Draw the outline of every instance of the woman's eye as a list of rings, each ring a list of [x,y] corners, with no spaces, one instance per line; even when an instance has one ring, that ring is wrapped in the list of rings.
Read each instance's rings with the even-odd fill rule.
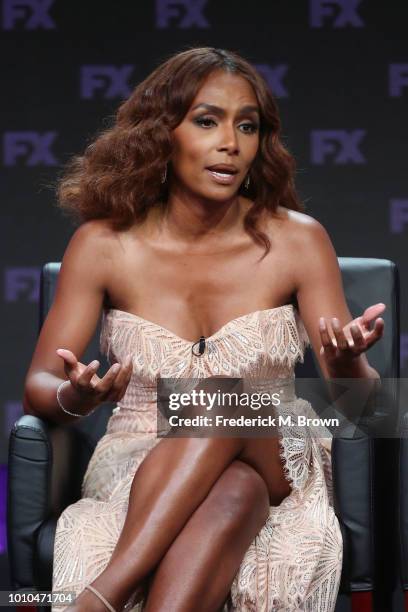
[[[208,118],[198,118],[194,121],[199,125],[204,125],[202,124],[207,123],[208,125],[208,122],[213,123],[215,123],[212,119]]]
[[[244,133],[254,133],[258,130],[258,126],[254,123],[245,123],[240,125],[240,127],[250,128],[248,129],[243,130]],[[201,117],[195,119],[195,123],[199,124],[198,125],[206,127],[204,124],[206,124],[209,128],[208,123],[212,124],[216,124],[215,123],[214,119]]]
[[[247,124],[242,124],[243,127],[249,127],[250,129],[250,131],[245,131],[248,133],[254,133],[258,130],[258,126],[256,124],[252,123],[245,123]]]

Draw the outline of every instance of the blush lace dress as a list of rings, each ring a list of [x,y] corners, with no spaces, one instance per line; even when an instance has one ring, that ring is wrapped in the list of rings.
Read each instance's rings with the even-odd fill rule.
[[[127,512],[129,492],[135,472],[148,453],[161,440],[157,436],[156,378],[203,378],[215,375],[269,380],[281,378],[293,383],[286,386],[283,406],[287,414],[317,417],[310,404],[294,394],[294,366],[297,360],[303,361],[304,350],[309,343],[306,331],[297,311],[291,303],[279,307],[252,312],[230,321],[206,340],[206,350],[202,356],[192,355],[192,343],[179,337],[167,329],[133,314],[116,309],[103,311],[100,345],[109,362],[122,361],[129,353],[133,354],[133,375],[126,392],[109,419],[105,435],[99,440],[88,466],[82,485],[82,498],[65,509],[58,520],[54,547],[53,590],[74,591],[77,595],[102,572],[109,560],[120,534]],[[268,518],[247,550],[236,575],[224,611],[253,612],[330,612],[334,610],[339,586],[342,563],[342,539],[338,521],[333,510],[331,468],[331,435],[328,429],[324,438],[317,438],[304,428],[280,431],[280,446],[285,475],[292,485],[292,491],[278,507],[271,506]],[[143,595],[135,592],[122,610],[137,612],[143,611]],[[61,610],[61,606],[54,605],[52,610]]]

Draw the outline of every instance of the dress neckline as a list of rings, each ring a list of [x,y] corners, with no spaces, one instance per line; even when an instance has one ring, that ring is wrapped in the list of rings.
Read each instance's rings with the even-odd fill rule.
[[[270,313],[286,309],[290,309],[294,313],[294,305],[291,303],[267,309],[253,311],[235,318],[229,321],[222,326],[215,332],[212,335],[205,337],[206,341],[212,340],[223,332],[229,327],[235,323],[256,314],[266,313]],[[193,344],[195,341],[188,340],[179,336],[167,328],[133,313],[115,308],[109,308],[103,311],[107,314],[114,313],[137,320],[148,325],[153,326],[165,332],[180,341],[187,344]]]

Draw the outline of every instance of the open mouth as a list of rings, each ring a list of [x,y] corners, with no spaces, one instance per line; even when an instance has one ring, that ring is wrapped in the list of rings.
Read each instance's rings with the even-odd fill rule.
[[[222,184],[231,184],[235,181],[236,173],[229,172],[225,171],[219,171],[211,170],[207,168],[207,172],[208,172],[215,182]]]

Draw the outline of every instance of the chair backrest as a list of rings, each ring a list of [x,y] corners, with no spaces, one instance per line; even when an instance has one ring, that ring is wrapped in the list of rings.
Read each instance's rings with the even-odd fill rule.
[[[400,370],[400,313],[399,309],[400,301],[398,268],[391,260],[368,258],[344,258],[340,257],[339,262],[342,273],[344,288],[350,310],[353,316],[361,314],[365,308],[378,302],[382,302],[387,306],[385,312],[381,315],[385,323],[385,329],[394,333],[385,333],[382,339],[369,352],[370,363],[379,373],[383,378],[398,378]]]
[[[400,332],[399,317],[399,278],[397,266],[390,260],[371,258],[359,258],[339,257],[338,260],[341,272],[345,296],[351,313],[354,318],[362,314],[367,307],[376,303],[381,302],[386,305],[386,311],[380,316],[384,319],[385,331],[383,338],[366,353],[370,363],[379,373],[382,378],[398,378],[400,368],[399,343]],[[304,364],[298,364],[296,374],[306,378],[317,376],[317,362],[312,351],[306,351]],[[393,333],[388,333],[391,329]]]

